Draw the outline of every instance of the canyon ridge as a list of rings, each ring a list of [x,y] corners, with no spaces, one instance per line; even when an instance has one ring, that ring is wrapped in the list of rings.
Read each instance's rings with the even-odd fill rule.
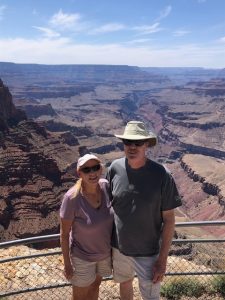
[[[123,155],[123,144],[114,137],[114,133],[122,133],[125,123],[130,120],[140,120],[145,122],[150,130],[154,131],[158,137],[158,144],[148,152],[148,156],[166,165],[173,174],[183,199],[183,206],[176,212],[178,221],[193,220],[225,220],[225,69],[218,70],[195,68],[141,68],[129,66],[87,65],[41,65],[0,63],[0,223],[1,241],[59,232],[58,211],[62,197],[66,190],[73,185],[76,179],[75,171],[77,158],[89,151],[99,156],[107,167],[112,160]],[[219,229],[212,232],[208,229],[207,234],[222,235]]]

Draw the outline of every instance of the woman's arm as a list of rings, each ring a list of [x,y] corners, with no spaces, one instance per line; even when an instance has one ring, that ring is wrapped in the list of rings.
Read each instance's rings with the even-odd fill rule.
[[[67,280],[71,279],[71,278],[73,275],[73,268],[70,259],[70,248],[69,241],[70,233],[72,225],[72,221],[61,218],[60,221],[60,240],[62,251],[64,263],[64,274]]]

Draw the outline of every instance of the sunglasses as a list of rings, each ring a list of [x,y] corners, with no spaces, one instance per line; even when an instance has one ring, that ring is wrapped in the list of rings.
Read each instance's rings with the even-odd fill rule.
[[[134,145],[138,147],[139,147],[143,146],[146,142],[148,140],[130,140],[124,139],[122,140],[124,145],[129,146]]]
[[[91,167],[85,167],[80,169],[80,171],[86,174],[90,173],[91,172],[96,172],[100,170],[101,166],[102,165],[98,164],[96,165],[95,165]]]

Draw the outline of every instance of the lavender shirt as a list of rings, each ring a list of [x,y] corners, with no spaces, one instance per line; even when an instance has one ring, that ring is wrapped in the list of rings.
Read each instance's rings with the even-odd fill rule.
[[[86,261],[100,261],[110,256],[111,248],[111,238],[113,222],[113,211],[111,207],[107,190],[108,181],[104,179],[100,179],[99,182],[102,195],[102,201],[99,208],[93,208],[83,196],[80,192],[75,199],[72,196],[74,192],[74,186],[64,195],[60,210],[60,218],[73,221],[72,228],[70,236],[71,250],[72,255]]]

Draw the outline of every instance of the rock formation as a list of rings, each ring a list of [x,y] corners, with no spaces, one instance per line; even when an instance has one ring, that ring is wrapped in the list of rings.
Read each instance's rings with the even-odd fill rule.
[[[42,127],[33,121],[27,121],[25,113],[16,109],[12,102],[12,97],[8,90],[1,81],[0,92],[0,104],[1,118],[0,141],[0,227],[5,229],[1,231],[0,241],[8,240],[12,239],[58,232],[59,223],[58,220],[58,211],[63,193],[74,183],[74,176],[66,172],[66,168],[76,159],[78,153],[68,148],[60,137],[54,136],[49,133]]]
[[[202,190],[209,195],[216,196],[218,197],[218,204],[221,205],[222,213],[225,217],[225,181],[224,177],[225,171],[225,164],[223,160],[215,160],[214,158],[201,155],[188,155],[184,155],[181,160],[181,165],[191,179],[198,182],[202,184]]]
[[[28,105],[24,105],[21,107],[24,111],[25,110],[26,115],[30,118],[37,118],[43,115],[46,116],[55,116],[57,115],[53,108],[52,108],[51,104],[40,105],[36,105],[26,104]],[[19,107],[21,106],[16,106]]]
[[[183,197],[183,210],[188,217],[192,220],[196,220],[200,221],[205,220],[225,220],[225,185],[224,181],[225,165],[224,161],[207,156],[192,154],[187,154],[182,156],[182,158],[174,164],[168,166],[171,170],[179,187],[180,192]],[[206,228],[214,235],[221,235],[224,230],[222,227],[214,228]]]
[[[26,119],[26,115],[25,114],[22,110],[16,109],[12,101],[12,96],[10,93],[8,88],[4,86],[2,81],[0,78],[0,131],[6,131],[8,128],[8,126],[14,126],[18,124],[21,120],[25,120]]]

